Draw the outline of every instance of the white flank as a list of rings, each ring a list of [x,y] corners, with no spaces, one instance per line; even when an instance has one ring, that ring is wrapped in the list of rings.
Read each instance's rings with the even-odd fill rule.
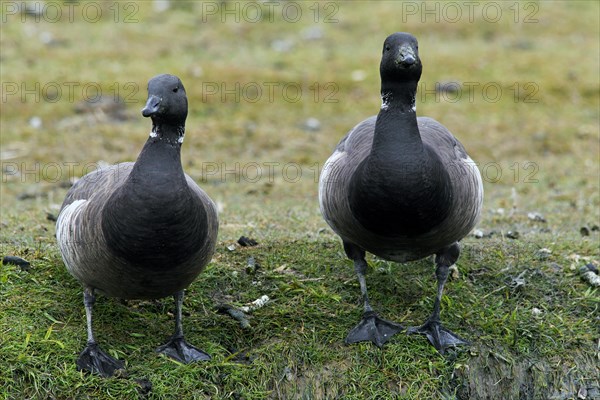
[[[184,139],[184,135],[181,135],[178,139],[178,143],[181,143],[179,144],[183,143]]]
[[[80,212],[83,210],[87,200],[76,200],[65,208],[58,216],[56,226],[56,238],[65,264],[69,267],[74,259],[76,252],[75,245],[77,244],[76,229],[77,224],[75,222]]]
[[[158,135],[156,132],[152,131],[151,131],[149,135],[149,137],[156,138]]]
[[[481,207],[483,200],[483,184],[481,175],[477,165],[468,155],[463,161],[468,167],[468,169],[471,173],[476,183],[478,191],[478,203]]]
[[[324,165],[320,175],[318,192],[320,208],[322,213],[324,210],[324,204],[325,188],[328,184],[330,177],[331,172],[338,160],[346,154],[340,151],[336,150],[327,160]]]

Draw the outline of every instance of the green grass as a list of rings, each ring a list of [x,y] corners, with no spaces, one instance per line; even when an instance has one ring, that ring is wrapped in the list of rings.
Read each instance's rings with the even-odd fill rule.
[[[285,20],[280,8],[257,23],[205,14],[207,2],[182,2],[163,13],[154,13],[150,2],[138,2],[137,23],[123,23],[129,2],[93,2],[103,7],[103,17],[95,24],[84,20],[78,7],[71,23],[65,7],[61,22],[37,21],[10,14],[4,1],[0,61],[2,88],[0,254],[21,256],[33,264],[27,272],[8,264],[0,268],[0,399],[272,398],[543,399],[600,398],[599,292],[580,278],[579,267],[600,261],[598,230],[582,237],[579,228],[596,226],[600,221],[599,164],[599,6],[597,2],[503,2],[503,18],[493,23],[479,2],[471,23],[466,8],[456,24],[419,13],[409,16],[406,4],[422,6],[423,2],[319,3],[320,17],[314,22],[314,2],[298,2],[304,14],[296,24]],[[345,257],[339,240],[320,217],[316,195],[318,170],[344,133],[362,119],[379,111],[378,67],[381,43],[388,33],[401,30],[416,34],[424,66],[417,112],[440,120],[459,138],[483,171],[486,197],[480,229],[492,237],[463,239],[458,276],[447,282],[441,316],[449,327],[473,343],[442,358],[421,336],[397,335],[381,350],[370,344],[343,345],[344,336],[360,320],[360,294],[351,263]],[[80,286],[65,270],[54,237],[54,223],[46,219],[46,212],[56,214],[70,181],[101,161],[112,163],[135,159],[148,133],[149,122],[140,116],[147,80],[162,71],[179,75],[186,86],[190,107],[183,156],[184,167],[221,206],[218,250],[204,274],[189,288],[185,302],[184,328],[189,341],[214,356],[210,362],[183,366],[153,353],[173,331],[173,300],[123,302],[100,296],[95,309],[96,336],[105,350],[127,362],[127,376],[105,379],[76,372],[75,358],[86,342],[85,319]],[[421,323],[431,311],[435,286],[431,259],[399,266],[373,257],[367,279],[373,306],[387,318],[409,326]],[[125,97],[127,119],[117,122],[103,114],[77,113],[85,84],[98,84],[104,94]],[[207,94],[207,83],[230,89],[236,84],[266,87],[265,82],[300,86],[302,97],[294,103],[277,89],[271,102],[265,93],[254,103],[249,92],[238,99]],[[221,304],[241,306],[265,294],[273,300],[251,314],[249,330],[216,309]],[[454,102],[431,92],[436,81],[462,81],[462,98]],[[228,249],[242,234],[258,240],[259,247]],[[485,98],[480,89],[486,84],[503,89],[498,102]],[[274,51],[271,43],[279,38],[294,42],[289,52]],[[310,132],[302,127],[309,117],[320,120],[320,130]],[[308,29],[320,29],[322,37],[312,40],[302,38]],[[72,99],[67,98],[67,82],[79,83]],[[247,257],[254,257],[260,269],[247,271]],[[51,97],[52,83],[63,88],[56,102]],[[530,220],[528,212],[541,212],[546,222]],[[39,130],[28,123],[34,115],[43,121]],[[333,12],[337,22],[324,23],[326,12]],[[260,165],[263,176],[255,181],[253,166]],[[43,94],[21,93],[37,85]],[[519,239],[509,239],[508,231],[519,231]],[[39,39],[50,35],[54,40],[48,46]],[[149,381],[153,388],[144,396],[143,385]],[[537,22],[523,23],[532,11]],[[552,251],[547,257],[539,255],[542,247]],[[116,23],[114,19],[115,4],[121,8]],[[298,167],[303,176],[292,180]],[[13,83],[20,89],[9,95]],[[464,83],[476,88],[469,94]]]

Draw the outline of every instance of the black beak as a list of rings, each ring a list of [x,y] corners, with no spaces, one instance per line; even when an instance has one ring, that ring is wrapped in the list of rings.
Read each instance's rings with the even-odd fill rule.
[[[161,98],[154,95],[150,95],[147,101],[145,106],[142,110],[142,114],[144,117],[148,117],[153,115],[157,113],[159,109],[160,104],[162,100]]]

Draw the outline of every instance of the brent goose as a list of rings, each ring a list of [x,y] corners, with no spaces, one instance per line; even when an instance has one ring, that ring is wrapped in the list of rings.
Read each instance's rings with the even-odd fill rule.
[[[359,123],[340,141],[331,157],[326,162],[320,177],[319,188],[320,208],[325,220],[342,239],[345,252],[354,263],[364,303],[364,313],[361,321],[347,336],[346,343],[370,340],[380,347],[394,334],[403,329],[402,325],[379,318],[369,304],[365,275],[367,264],[364,257],[367,251],[389,261],[404,262],[420,259],[435,253],[437,293],[432,314],[422,326],[408,328],[408,333],[423,333],[441,354],[450,346],[467,342],[441,325],[440,318],[440,302],[449,267],[455,263],[459,256],[458,241],[470,232],[479,219],[483,197],[483,188],[480,173],[462,145],[444,126],[430,118],[416,116],[415,97],[422,70],[416,38],[407,33],[394,33],[385,40],[380,67],[382,104],[379,113]]]
[[[182,315],[183,293],[211,259],[216,243],[218,227],[217,211],[214,203],[182,169],[180,154],[188,108],[186,93],[182,83],[177,76],[163,74],[152,78],[148,84],[148,98],[141,115],[152,118],[152,131],[135,163],[122,163],[94,171],[77,181],[67,194],[57,220],[56,235],[65,265],[70,273],[83,284],[88,336],[87,345],[77,360],[77,367],[107,377],[125,366],[123,361],[117,360],[101,350],[95,339],[92,328],[92,309],[97,289],[108,296],[126,299],[154,299],[174,295],[176,306],[175,333],[165,345],[156,350],[184,363],[210,359],[209,355],[185,342],[182,329]]]

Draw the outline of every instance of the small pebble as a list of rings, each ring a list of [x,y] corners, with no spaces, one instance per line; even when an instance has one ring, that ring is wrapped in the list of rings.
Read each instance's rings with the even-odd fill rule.
[[[271,49],[278,52],[288,52],[294,47],[294,43],[292,40],[282,39],[277,39],[271,42]]]
[[[259,243],[254,240],[250,238],[243,236],[241,236],[238,240],[237,242],[240,246],[245,247],[250,247],[255,246]]]
[[[351,77],[352,81],[357,82],[359,82],[364,81],[367,75],[365,71],[360,69],[358,70],[353,70],[351,74]]]
[[[230,251],[234,251],[236,249],[236,245],[234,244],[230,244],[232,245],[227,246],[227,249]]]
[[[321,124],[320,122],[317,118],[311,117],[304,121],[304,122],[302,126],[304,130],[311,131],[319,131],[321,128]]]
[[[550,249],[546,248],[540,248],[536,253],[537,257],[542,260],[545,259],[549,258],[552,253],[552,252]]]
[[[477,229],[473,231],[473,235],[474,237],[479,239],[484,237],[484,234],[482,230],[478,229]]]
[[[545,218],[541,213],[537,212],[529,212],[527,215],[530,220],[537,222],[547,222]]]
[[[518,231],[508,231],[506,234],[507,237],[511,239],[518,239],[520,235]]]
[[[588,227],[584,226],[580,228],[580,234],[583,236],[589,236],[590,234],[590,229]]]
[[[535,307],[533,307],[531,311],[533,316],[540,316],[543,312],[539,308]]]
[[[256,263],[254,257],[248,257],[247,261],[246,272],[246,273],[251,274],[256,273],[256,271],[260,268],[260,264]]]
[[[40,117],[36,116],[33,117],[29,119],[29,124],[32,128],[37,129],[41,128],[42,126],[42,120]]]
[[[317,40],[323,38],[324,34],[323,30],[318,26],[312,26],[302,30],[301,33],[302,38],[306,40]]]

